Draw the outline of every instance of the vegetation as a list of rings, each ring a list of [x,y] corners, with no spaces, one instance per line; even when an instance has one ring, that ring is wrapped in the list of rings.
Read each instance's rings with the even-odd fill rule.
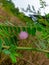
[[[0,2],[4,5],[2,5],[5,9],[6,11],[8,8],[8,14],[9,12],[12,13],[13,16],[17,16],[20,20],[24,21],[26,24],[25,26],[21,26],[20,24],[20,26],[16,25],[14,25],[11,23],[7,21],[9,23],[1,23],[0,26],[0,54],[4,53],[6,55],[10,57],[13,63],[16,63],[17,59],[16,61],[16,57],[21,57],[23,56],[16,51],[18,50],[30,50],[31,52],[31,50],[39,52],[42,52],[46,54],[49,59],[49,50],[48,52],[49,46],[49,21],[48,17],[49,19],[49,14],[44,17],[46,18],[44,18],[41,16],[38,17],[37,22],[38,23],[34,23],[34,22],[31,18],[26,16],[22,13],[20,13],[18,8],[15,8],[15,7],[11,0],[6,1],[8,0],[3,1],[5,0],[0,0]],[[31,44],[31,46],[29,47],[20,47],[19,44],[18,45],[20,38],[19,40],[19,35],[21,31],[23,31],[27,32],[29,36],[34,37],[36,37],[39,42],[38,44],[35,40],[34,43],[35,41],[35,44]],[[27,41],[27,39],[22,40],[25,41]],[[37,47],[32,46],[34,45]],[[30,39],[31,41],[31,38]]]

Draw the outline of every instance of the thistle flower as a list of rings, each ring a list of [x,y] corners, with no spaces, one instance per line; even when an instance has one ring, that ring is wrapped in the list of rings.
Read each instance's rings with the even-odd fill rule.
[[[28,33],[24,31],[21,31],[19,35],[19,38],[22,39],[27,39],[28,37]]]

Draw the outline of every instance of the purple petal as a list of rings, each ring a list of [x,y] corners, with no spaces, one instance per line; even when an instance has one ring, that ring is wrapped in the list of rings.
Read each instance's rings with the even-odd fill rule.
[[[21,31],[19,35],[20,40],[21,39],[25,39],[28,38],[28,33],[23,31]]]

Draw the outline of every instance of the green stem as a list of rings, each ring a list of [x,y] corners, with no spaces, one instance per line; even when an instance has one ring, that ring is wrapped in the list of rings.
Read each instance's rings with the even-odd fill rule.
[[[40,52],[49,53],[49,51],[47,50],[35,48],[29,47],[16,47],[18,51],[19,50],[29,50],[36,51]]]
[[[49,53],[49,51],[47,50],[35,48],[29,47],[16,47],[17,50],[26,50],[35,51],[40,52]],[[3,48],[9,49],[11,47],[9,46],[3,46]]]

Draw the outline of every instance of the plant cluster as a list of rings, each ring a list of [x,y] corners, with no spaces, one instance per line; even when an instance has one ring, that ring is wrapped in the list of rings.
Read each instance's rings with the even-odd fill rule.
[[[21,55],[17,53],[16,50],[34,50],[35,51],[43,52],[48,54],[49,53],[48,48],[49,47],[48,44],[49,44],[49,28],[42,25],[38,23],[37,24],[34,24],[34,26],[30,26],[27,24],[28,25],[23,27],[23,26],[13,26],[14,25],[0,24],[0,53],[3,53],[9,56],[12,60],[15,63],[16,62],[16,57]],[[28,38],[28,35],[36,36],[37,38],[40,41],[40,44],[36,44],[39,45],[40,48],[38,48],[38,46],[37,46],[37,48],[34,48],[34,47],[32,48],[32,47],[19,47],[17,43],[18,43],[18,36],[20,37],[20,39],[24,40],[23,39],[25,39]],[[40,35],[38,35],[38,32],[40,33]],[[46,41],[46,43],[44,43],[44,40]],[[22,38],[24,38],[22,39]],[[25,36],[24,36],[25,35]],[[41,47],[40,46],[41,46]],[[49,55],[48,56],[49,56]]]
[[[1,23],[0,26],[0,54],[3,53],[11,58],[12,62],[15,63],[16,63],[16,57],[20,57],[18,56],[22,57],[21,56],[18,52],[17,54],[17,50],[31,50],[40,52],[44,52],[48,57],[49,59],[49,50],[48,52],[49,46],[49,18],[48,20],[49,16],[49,15],[46,15],[44,19],[43,17],[39,15],[39,17],[37,17],[37,23],[34,23],[32,19],[26,16],[22,13],[19,12],[18,9],[15,8],[13,4],[12,2],[11,4],[11,0],[7,1],[8,0],[0,0],[0,2],[2,2],[4,7],[10,11],[16,16],[20,18],[20,19],[26,23],[26,26],[20,26],[11,24],[13,23],[7,22],[10,24],[4,23],[5,24]],[[37,48],[31,47],[19,47],[18,45],[18,41],[19,41],[18,37],[22,40],[23,40],[29,37],[29,35],[33,36],[31,37],[36,36],[39,41],[38,45],[37,43],[35,43],[36,47]]]

